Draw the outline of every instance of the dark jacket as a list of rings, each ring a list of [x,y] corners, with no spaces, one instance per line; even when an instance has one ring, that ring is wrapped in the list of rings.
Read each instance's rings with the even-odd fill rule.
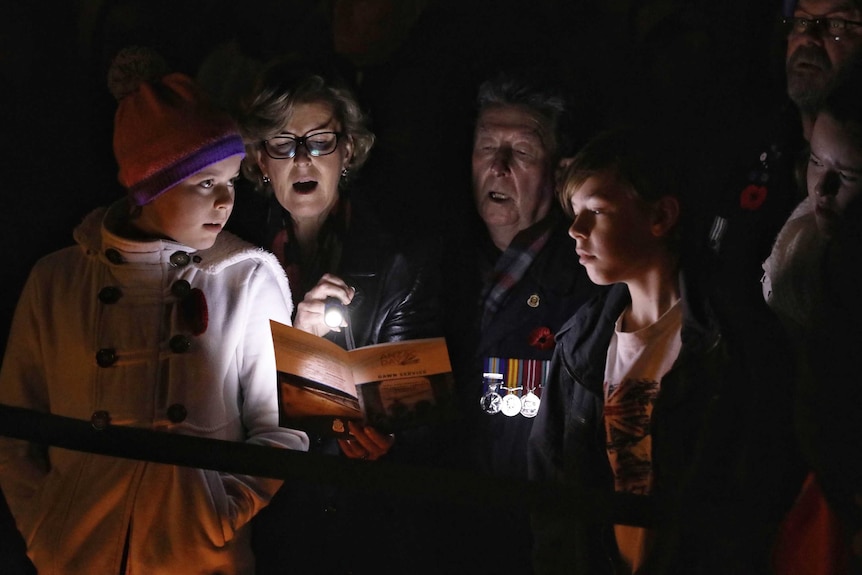
[[[430,250],[419,242],[407,246],[390,235],[364,202],[353,199],[350,203],[349,220],[343,230],[338,231],[341,247],[339,262],[335,269],[323,270],[304,279],[302,286],[291,285],[296,300],[301,301],[305,291],[316,284],[322,272],[334,273],[357,290],[348,310],[356,348],[378,343],[442,335],[437,316],[435,275],[429,266]],[[274,236],[284,227],[285,218],[289,218],[274,196],[267,198],[247,193],[238,195],[235,212],[230,221],[230,229],[239,236],[266,249],[271,249]],[[326,337],[346,348],[343,332],[330,332]]]
[[[808,165],[808,148],[804,139],[798,109],[788,100],[780,109],[774,119],[766,142],[757,148],[752,161],[743,166],[728,171],[728,179],[718,197],[719,203],[707,238],[707,245],[714,254],[718,271],[715,279],[721,282],[723,291],[735,299],[744,298],[756,300],[763,299],[759,281],[763,273],[761,265],[769,255],[775,238],[792,211],[805,196],[804,182],[800,187],[797,176],[805,171],[799,167]]]
[[[401,512],[401,503],[388,496],[384,490],[356,491],[336,488],[323,477],[317,482],[287,481],[268,505],[254,519],[253,544],[259,574],[312,573],[331,575],[387,572],[405,560],[399,541],[409,536],[411,514]],[[436,299],[437,291],[436,277],[429,265],[429,250],[418,244],[409,245],[393,240],[362,201],[352,201],[345,227],[337,229],[340,255],[336,269],[326,269],[303,277],[302,286],[291,286],[300,302],[306,290],[315,285],[323,272],[334,273],[357,290],[348,310],[355,346],[362,347],[384,342],[440,336]],[[288,216],[274,198],[245,197],[235,224],[248,239],[268,249]],[[418,459],[416,453],[427,441],[428,429],[401,431],[385,460]],[[309,452],[341,457],[341,451],[335,439],[309,432]],[[324,337],[347,348],[344,332],[331,332]]]
[[[769,573],[768,554],[774,530],[799,489],[803,471],[794,442],[791,421],[792,368],[780,330],[765,309],[749,310],[738,324],[709,306],[703,296],[682,280],[683,321],[682,348],[675,364],[662,380],[651,421],[654,485],[652,494],[659,512],[654,524],[656,538],[644,573]],[[613,480],[606,452],[603,421],[603,384],[607,351],[617,318],[631,301],[626,285],[617,283],[610,292],[586,306],[560,330],[548,387],[530,439],[530,479],[565,483],[575,489],[613,490]],[[613,573],[612,559],[617,553],[611,525],[603,525],[598,518],[571,516],[545,507],[534,512],[535,562],[537,573]]]
[[[493,248],[481,221],[475,228],[475,235],[451,248],[443,261],[441,306],[444,311],[444,325],[460,395],[463,401],[462,409],[470,430],[470,436],[462,438],[470,444],[465,454],[467,467],[498,476],[526,478],[526,443],[533,420],[522,416],[508,417],[500,413],[491,416],[480,409],[479,401],[483,392],[482,381],[483,359],[487,357],[551,360],[554,344],[553,335],[580,306],[602,290],[588,279],[575,251],[575,243],[567,234],[567,221],[560,218],[549,239],[524,276],[511,290],[497,312],[483,330],[480,325],[483,308],[480,299],[483,286],[482,259],[491,259],[486,265],[492,265],[500,253]],[[549,337],[536,339],[537,334],[545,329]]]
[[[530,571],[531,537],[525,493],[505,486],[506,479],[526,481],[527,441],[534,420],[520,415],[488,414],[481,409],[483,357],[550,360],[553,353],[553,335],[578,308],[601,290],[588,278],[575,253],[575,243],[567,234],[567,222],[560,217],[550,237],[523,277],[511,290],[485,329],[481,329],[483,270],[493,266],[500,254],[487,236],[484,224],[478,219],[451,240],[441,262],[443,320],[461,402],[462,419],[437,443],[443,448],[440,459],[470,473],[488,476],[488,491],[495,503],[472,507],[435,505],[425,517],[431,532],[424,542],[426,553],[448,557],[446,573],[483,573],[527,575]]]

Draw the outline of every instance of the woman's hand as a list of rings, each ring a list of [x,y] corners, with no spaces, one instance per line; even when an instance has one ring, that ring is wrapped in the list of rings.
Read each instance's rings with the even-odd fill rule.
[[[349,439],[339,439],[338,441],[342,450],[347,457],[355,459],[360,459],[375,460],[386,454],[395,442],[394,435],[388,434],[383,434],[371,427],[363,426],[362,424],[350,421],[347,426],[352,437]]]
[[[332,297],[347,305],[351,302],[355,294],[355,289],[349,286],[340,278],[331,274],[324,274],[316,285],[306,293],[302,301],[297,305],[297,312],[293,322],[293,326],[306,332],[319,336],[323,336],[332,330],[339,331],[339,327],[334,328],[326,325],[324,321],[325,302],[327,298]],[[348,324],[343,321],[340,327],[344,327]]]

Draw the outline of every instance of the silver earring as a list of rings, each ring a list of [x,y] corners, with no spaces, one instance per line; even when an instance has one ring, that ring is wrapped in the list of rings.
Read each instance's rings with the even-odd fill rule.
[[[272,181],[271,180],[268,176],[264,175],[262,179],[262,180],[264,184],[268,184]]]
[[[349,171],[346,167],[342,169],[341,173],[341,177],[345,177],[348,175]]]

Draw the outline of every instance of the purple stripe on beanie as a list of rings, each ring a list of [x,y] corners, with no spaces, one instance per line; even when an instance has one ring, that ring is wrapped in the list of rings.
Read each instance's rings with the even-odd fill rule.
[[[236,155],[245,155],[245,150],[242,139],[238,135],[230,134],[198,149],[195,153],[188,156],[130,187],[129,192],[135,204],[141,206],[150,202],[162,193],[189,177],[211,165]]]

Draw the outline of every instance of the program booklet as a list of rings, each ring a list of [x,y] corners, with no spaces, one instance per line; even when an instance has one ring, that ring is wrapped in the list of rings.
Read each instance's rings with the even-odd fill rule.
[[[454,379],[444,337],[377,344],[348,351],[328,340],[271,320],[276,361],[280,426],[304,430],[326,436],[343,436],[348,434],[347,421],[355,419],[386,433],[419,426],[434,424],[452,418],[455,413]]]

